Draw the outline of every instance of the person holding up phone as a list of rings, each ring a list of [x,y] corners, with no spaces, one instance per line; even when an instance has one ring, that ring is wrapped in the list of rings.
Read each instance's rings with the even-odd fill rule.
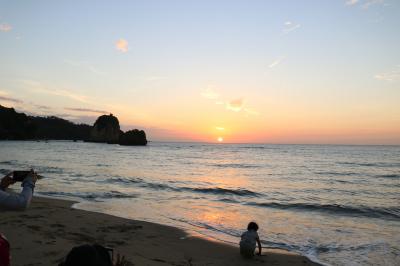
[[[33,170],[29,171],[15,171],[8,174],[1,179],[0,184],[0,209],[15,210],[24,210],[28,208],[32,199],[34,190],[35,184],[37,180],[37,174]],[[11,185],[21,180],[21,187],[23,187],[22,191],[18,194],[12,193],[7,192],[6,189]]]

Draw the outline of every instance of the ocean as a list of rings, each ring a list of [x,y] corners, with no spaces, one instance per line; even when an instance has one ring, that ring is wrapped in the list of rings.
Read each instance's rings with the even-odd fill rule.
[[[237,245],[240,235],[251,221],[256,221],[260,227],[259,234],[264,247],[281,248],[303,254],[314,260],[330,265],[400,265],[400,146],[285,145],[177,143],[150,142],[148,146],[134,147],[93,143],[61,141],[1,141],[0,146],[0,173],[5,174],[9,171],[33,168],[44,177],[36,185],[36,194],[79,201],[76,208],[111,214],[122,217],[159,223],[182,228],[193,234]]]

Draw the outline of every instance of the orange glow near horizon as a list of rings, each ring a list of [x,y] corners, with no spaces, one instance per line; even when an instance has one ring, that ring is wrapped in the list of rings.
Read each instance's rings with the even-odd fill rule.
[[[161,140],[207,142],[215,142],[220,143],[225,142],[229,139],[228,143],[292,143],[305,144],[309,143],[322,144],[385,144],[400,143],[400,127],[383,120],[378,123],[375,119],[367,120],[358,120],[357,117],[348,115],[346,119],[341,119],[341,115],[328,116],[297,112],[296,118],[285,112],[276,115],[249,117],[245,117],[241,114],[230,112],[214,115],[208,112],[204,112],[200,115],[194,109],[185,111],[184,116],[173,119],[172,114],[160,122],[157,118],[150,116],[142,120],[142,124],[150,140]],[[124,120],[125,115],[121,115],[121,124],[127,124]],[[139,124],[133,121],[129,124]]]
[[[162,104],[169,101],[155,102],[152,108],[139,104],[134,107],[127,102],[117,103],[110,102],[96,109],[107,110],[117,116],[124,131],[136,128],[145,130],[147,137],[150,141],[176,141],[222,143],[270,143],[319,144],[400,144],[400,125],[397,112],[387,113],[373,105],[363,106],[350,105],[337,108],[333,106],[326,107],[321,103],[307,105],[300,101],[286,100],[266,102],[260,101],[257,97],[242,102],[244,108],[232,110],[221,104],[201,98],[197,93],[185,97],[181,104],[165,109]],[[6,104],[3,99],[0,104],[10,107],[15,107],[18,112],[28,112],[29,104],[22,103]],[[52,109],[42,109],[38,115],[53,115],[65,111],[56,107]],[[85,118],[93,117],[93,123],[97,114],[88,113],[80,113]],[[76,118],[80,117],[78,113],[72,113],[71,117]],[[246,109],[246,104],[251,104],[251,109]],[[69,116],[65,119],[72,120]],[[35,108],[34,113],[39,111]]]

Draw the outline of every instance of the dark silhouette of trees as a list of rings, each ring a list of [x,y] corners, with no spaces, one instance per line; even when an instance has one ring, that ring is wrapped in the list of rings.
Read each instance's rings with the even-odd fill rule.
[[[0,139],[21,140],[34,138],[35,134],[36,127],[35,126],[29,117],[22,113],[18,113],[12,108],[7,108],[0,105]]]
[[[89,137],[91,126],[82,124],[75,124],[67,120],[52,116],[48,117],[42,117],[28,116],[23,113],[18,113],[12,108],[7,108],[0,105],[0,139],[16,140],[39,139],[71,140],[83,140]]]
[[[146,135],[144,131],[135,129],[124,133],[120,128],[118,118],[111,114],[100,116],[96,121],[93,127],[85,124],[76,124],[64,119],[53,116],[46,117],[28,116],[26,114],[17,112],[12,108],[8,108],[0,105],[0,140],[30,140],[37,139],[56,140],[81,140],[97,142],[103,142],[112,144],[129,145],[147,145]]]

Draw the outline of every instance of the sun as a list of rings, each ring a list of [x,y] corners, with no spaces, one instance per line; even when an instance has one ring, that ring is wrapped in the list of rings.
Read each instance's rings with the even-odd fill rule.
[[[222,137],[218,137],[217,140],[219,142],[223,142],[224,139]]]

